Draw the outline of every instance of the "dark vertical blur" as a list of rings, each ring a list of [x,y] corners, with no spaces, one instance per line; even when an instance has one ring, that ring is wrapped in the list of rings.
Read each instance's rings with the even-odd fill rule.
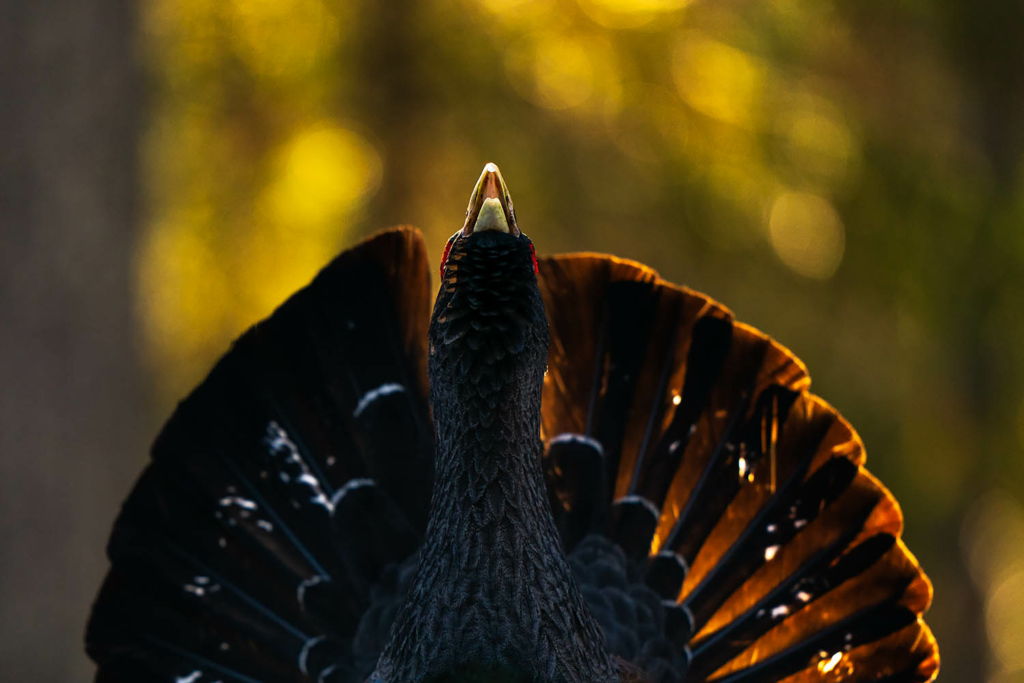
[[[126,0],[48,0],[44,2],[3,2],[0,18],[0,588],[0,680],[56,682],[88,680],[92,669],[80,647],[87,610],[107,564],[102,551],[115,511],[142,462],[149,434],[140,428],[142,396],[134,343],[130,265],[137,232],[137,129],[141,117],[134,36],[134,4]]]

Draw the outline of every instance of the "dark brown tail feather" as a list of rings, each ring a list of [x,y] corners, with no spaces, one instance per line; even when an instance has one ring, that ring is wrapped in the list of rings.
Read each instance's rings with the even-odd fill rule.
[[[809,392],[810,380],[805,367],[788,349],[749,326],[735,322],[727,309],[704,295],[665,282],[646,266],[604,255],[582,254],[539,259],[540,282],[549,318],[552,341],[544,393],[543,435],[549,444],[547,463],[553,506],[568,550],[587,532],[605,532],[638,560],[648,584],[672,605],[666,629],[689,663],[687,681],[743,682],[849,680],[930,681],[938,671],[938,647],[920,616],[931,600],[931,585],[900,538],[903,517],[893,496],[863,468],[864,449],[854,430],[831,406]]]

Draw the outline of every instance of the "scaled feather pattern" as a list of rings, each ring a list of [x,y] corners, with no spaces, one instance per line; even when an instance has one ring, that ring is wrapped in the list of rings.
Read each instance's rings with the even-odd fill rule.
[[[901,539],[902,515],[894,498],[864,467],[864,449],[854,429],[811,390],[807,370],[792,353],[706,296],[667,282],[643,265],[599,254],[539,257],[514,276],[530,286],[490,287],[505,267],[499,246],[526,244],[524,235],[478,236],[489,252],[453,246],[432,323],[427,251],[416,229],[385,230],[342,254],[266,320],[247,331],[175,412],[152,447],[152,459],[122,509],[107,547],[112,566],[97,599],[85,639],[102,683],[517,681],[599,680],[746,683],[833,681],[930,682],[938,671],[938,648],[921,616],[929,606],[932,587]],[[536,384],[518,384],[507,362],[532,348],[547,348],[533,363]],[[465,376],[466,389],[441,386],[438,377]],[[513,412],[536,399],[541,409],[535,416]],[[544,337],[528,318],[541,309]]]

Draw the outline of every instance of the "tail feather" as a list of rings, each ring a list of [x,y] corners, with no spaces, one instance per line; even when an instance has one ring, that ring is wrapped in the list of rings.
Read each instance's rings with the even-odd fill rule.
[[[266,320],[244,334],[198,388],[179,407],[154,444],[151,463],[135,486],[115,525],[108,550],[113,567],[96,602],[87,633],[87,651],[100,665],[98,681],[150,680],[186,683],[277,681],[342,681],[359,674],[350,645],[372,600],[370,589],[387,566],[405,561],[419,546],[431,490],[433,437],[426,406],[425,341],[429,307],[429,274],[423,242],[414,230],[384,232],[343,254]]]
[[[597,440],[578,434],[567,433],[549,440],[545,459],[546,479],[553,514],[565,548],[570,551],[590,532],[598,526],[605,513],[607,505],[607,483],[603,449]]]
[[[693,327],[684,365],[684,376],[678,406],[652,453],[645,448],[639,452],[628,491],[651,501],[666,500],[673,474],[678,470],[690,439],[691,432],[708,402],[711,391],[717,381],[731,343],[732,325],[728,319],[706,314],[697,320]],[[665,396],[672,373],[675,356],[666,356],[662,376],[666,381],[660,383],[655,397]],[[655,410],[650,411],[652,418],[649,429],[662,421],[667,408],[663,401],[657,401]],[[673,343],[679,332],[677,326],[671,339]]]
[[[591,391],[599,400],[591,399],[589,423],[593,429],[593,435],[603,446],[608,481],[616,481],[627,428],[632,422],[616,418],[633,410],[634,404],[640,401],[637,392],[645,378],[640,371],[644,363],[655,315],[658,309],[658,292],[649,281],[639,280],[612,282],[608,288],[602,319],[601,337],[608,339],[605,353],[595,358],[595,376],[601,376],[602,382],[593,384]]]
[[[774,620],[764,618],[765,614],[779,613],[783,607],[794,615],[826,592],[862,572],[892,546],[895,539],[887,534],[879,534],[857,546],[836,563],[832,564],[849,543],[852,534],[848,533],[818,552],[815,556],[740,615],[716,631],[696,640],[693,645],[693,663],[690,669],[696,677],[705,677],[744,651],[774,626]]]
[[[901,540],[902,516],[893,496],[864,469],[863,445],[848,423],[810,390],[806,369],[790,352],[704,295],[668,284],[645,266],[601,255],[541,258],[539,282],[548,312],[551,341],[540,428],[547,443],[544,465],[554,518],[584,594],[605,630],[613,653],[637,662],[657,681],[788,682],[834,680],[924,683],[938,672],[938,648],[920,616],[929,606],[932,587]],[[429,505],[433,437],[426,402],[426,329],[429,307],[429,270],[419,233],[402,229],[386,232],[343,254],[268,319],[248,331],[176,412],[153,447],[152,460],[122,510],[107,550],[113,564],[90,619],[86,642],[102,683],[154,680],[181,683],[362,680],[377,655],[415,564]]]
[[[739,683],[743,682],[772,683],[797,673],[806,668],[809,662],[816,662],[815,667],[821,673],[829,673],[842,662],[843,668],[837,672],[836,678],[847,680],[856,669],[849,661],[843,662],[842,655],[847,648],[851,650],[865,644],[873,643],[916,623],[916,615],[904,607],[891,603],[884,603],[869,607],[847,618],[833,622],[816,632],[810,637],[745,667],[713,679],[721,683]]]
[[[920,618],[930,602],[931,586],[901,541],[902,517],[893,497],[864,468],[863,448],[855,432],[832,408],[809,392],[810,381],[804,366],[788,350],[756,330],[733,320],[728,311],[703,295],[665,283],[646,267],[605,256],[571,255],[540,260],[541,287],[549,313],[552,343],[544,395],[543,434],[549,444],[547,463],[553,503],[567,549],[572,550],[588,530],[606,535],[633,561],[633,575],[666,602],[662,632],[676,648],[651,669],[686,668],[686,681],[742,682],[848,680],[931,680],[937,671],[938,649]]]

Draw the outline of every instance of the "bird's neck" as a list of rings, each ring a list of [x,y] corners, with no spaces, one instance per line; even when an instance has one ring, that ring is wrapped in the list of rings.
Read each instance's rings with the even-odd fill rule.
[[[414,584],[396,622],[382,660],[401,670],[395,680],[426,680],[465,665],[508,667],[536,681],[605,681],[614,679],[600,630],[584,604],[565,557],[547,499],[542,468],[539,429],[541,380],[503,386],[498,394],[467,396],[454,392],[433,392],[437,449],[431,514]],[[424,640],[445,643],[444,647],[423,647]]]
[[[472,549],[480,552],[501,551],[525,535],[538,536],[557,549],[559,541],[546,497],[541,460],[542,446],[539,437],[539,405],[535,417],[530,411],[514,410],[513,396],[504,396],[493,409],[473,414],[460,413],[446,424],[438,420],[438,448],[435,460],[435,483],[427,541],[450,541],[459,545],[474,544]],[[546,551],[546,546],[530,547],[523,551],[534,552]]]

